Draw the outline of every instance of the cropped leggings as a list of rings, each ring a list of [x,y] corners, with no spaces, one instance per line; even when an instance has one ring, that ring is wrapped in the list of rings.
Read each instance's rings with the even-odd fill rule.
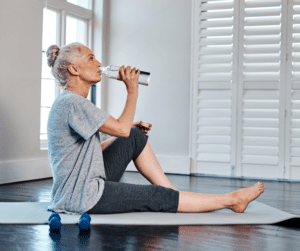
[[[98,203],[86,213],[93,214],[108,214],[132,212],[167,212],[176,213],[178,208],[179,196],[179,192],[170,188],[157,185],[139,185],[119,182],[124,172],[131,160],[135,160],[143,150],[148,140],[148,135],[144,135],[138,128],[131,128],[130,136],[127,138],[117,138],[103,151],[103,155],[106,177],[104,191]]]

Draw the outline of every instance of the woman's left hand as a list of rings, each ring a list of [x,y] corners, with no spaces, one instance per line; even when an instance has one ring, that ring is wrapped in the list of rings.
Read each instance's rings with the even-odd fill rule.
[[[141,122],[137,122],[133,123],[132,127],[138,128],[142,133],[146,135],[151,129],[152,125],[153,124],[142,122],[144,121],[139,121]]]

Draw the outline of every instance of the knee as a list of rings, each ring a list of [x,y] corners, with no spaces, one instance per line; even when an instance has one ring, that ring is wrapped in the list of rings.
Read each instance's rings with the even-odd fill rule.
[[[129,140],[129,141],[137,138],[138,132],[139,130],[136,128],[132,127],[130,130],[130,133],[128,137],[124,137],[125,140]]]
[[[137,134],[142,133],[138,128],[132,127],[130,131],[130,135],[129,136],[130,138],[135,137],[137,136],[135,135],[139,135]]]
[[[138,142],[144,141],[145,136],[138,128],[132,127],[130,133],[129,137],[128,138],[137,144],[139,144]]]

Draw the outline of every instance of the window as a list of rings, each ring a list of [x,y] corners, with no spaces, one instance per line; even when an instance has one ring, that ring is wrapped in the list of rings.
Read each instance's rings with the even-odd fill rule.
[[[50,45],[55,44],[59,44],[57,33],[58,31],[58,27],[59,13],[48,9],[44,9],[43,17],[43,25],[42,54],[42,69],[41,92],[41,114],[40,131],[41,149],[47,148],[47,123],[50,110],[55,99],[58,96],[57,93],[59,91],[54,79],[50,72],[50,69],[47,64],[47,57],[45,52]]]
[[[67,19],[66,26],[66,45],[75,41],[81,43],[85,45],[87,45],[87,25],[86,21],[82,20],[79,19],[68,15],[66,21]]]
[[[55,1],[48,0],[46,6],[43,11],[43,22],[42,45],[42,68],[41,91],[41,110],[40,133],[40,149],[47,149],[47,126],[49,113],[55,99],[61,94],[62,90],[50,72],[51,68],[47,64],[46,51],[50,45],[56,44],[60,47],[73,42],[78,42],[83,44],[92,49],[91,33],[92,23],[92,0],[62,0],[60,4]],[[91,99],[91,93],[89,93],[88,99]],[[73,6],[74,4],[80,6],[75,8]]]
[[[259,177],[275,179],[300,179],[300,131],[299,127],[300,115],[300,106],[298,101],[300,96],[300,49],[300,21],[300,0],[268,0],[264,1],[250,0],[193,0],[193,41],[192,77],[194,92],[193,116],[192,143],[194,166],[190,172],[231,176]]]
[[[67,0],[67,2],[77,5],[84,8],[89,9],[91,10],[92,8],[92,4],[91,0]]]

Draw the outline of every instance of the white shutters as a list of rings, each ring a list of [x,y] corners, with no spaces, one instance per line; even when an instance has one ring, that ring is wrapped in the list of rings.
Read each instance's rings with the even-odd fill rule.
[[[260,1],[254,0],[241,1],[240,15],[240,32],[243,32],[242,36],[243,52],[240,57],[243,63],[243,80],[245,89],[278,89],[280,80],[280,54],[281,50],[280,46],[281,38],[281,1],[279,0]]]
[[[194,92],[197,92],[197,104],[194,100],[193,107],[197,109],[197,127],[192,132],[197,141],[192,143],[195,150],[191,156],[197,161],[191,172],[195,173],[242,176],[249,177],[300,179],[300,0],[231,0],[225,1],[193,0],[194,13],[192,77]]]
[[[286,108],[287,112],[286,121],[286,147],[285,151],[286,155],[285,162],[285,172],[284,177],[287,179],[295,179],[300,180],[300,0],[290,1],[288,7],[288,33],[287,48],[288,46],[287,55],[287,75],[286,98]]]
[[[237,176],[262,177],[277,178],[279,169],[284,163],[284,138],[279,136],[284,134],[284,122],[280,117],[280,93],[280,89],[284,83],[283,71],[281,70],[282,42],[282,11],[281,0],[270,0],[266,1],[248,0],[240,1],[240,13],[239,32],[240,38],[239,73],[239,96],[240,98],[238,116],[240,118],[238,122],[238,133],[239,131],[237,154]]]
[[[195,76],[198,84],[197,109],[197,149],[196,158],[198,165],[197,169],[204,173],[211,173],[229,175],[230,173],[232,154],[235,150],[232,147],[232,129],[234,126],[235,113],[232,112],[232,104],[235,100],[232,94],[233,85],[234,51],[234,38],[233,34],[234,26],[234,0],[212,1],[204,0],[206,1],[197,1],[196,15],[199,26],[195,27],[197,31],[195,38],[196,42],[195,47],[197,51],[196,59],[194,63],[197,69]]]
[[[198,67],[200,88],[209,89],[225,88],[230,89],[231,88],[232,76],[233,32],[233,0],[229,1],[206,1],[199,1],[199,56]]]

